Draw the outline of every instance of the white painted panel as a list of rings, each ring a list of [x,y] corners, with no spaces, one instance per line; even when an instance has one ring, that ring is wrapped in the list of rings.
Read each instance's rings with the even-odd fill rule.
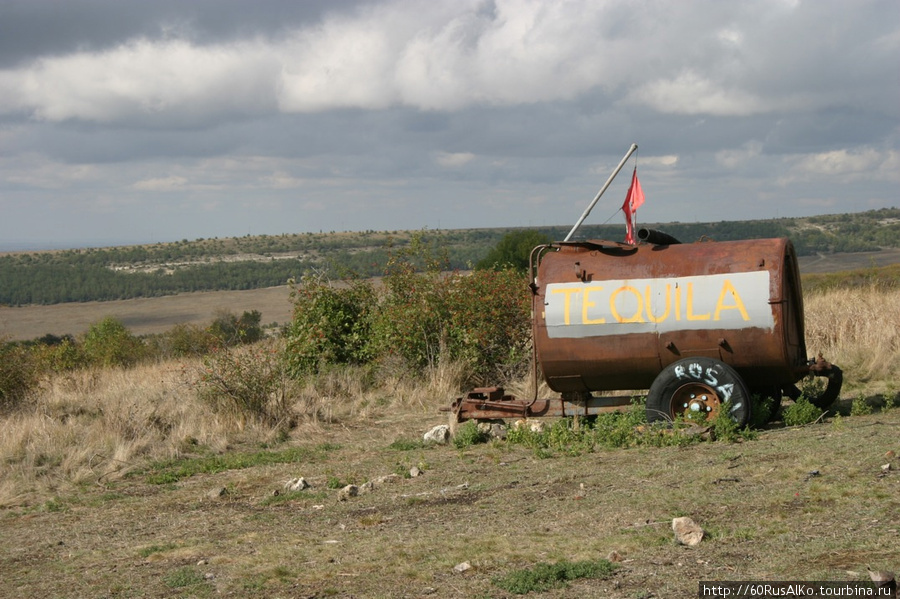
[[[580,338],[597,336],[637,334],[650,332],[663,333],[686,330],[759,328],[769,330],[774,329],[774,317],[770,303],[770,271],[754,271],[722,274],[683,277],[617,280],[549,284],[546,289],[544,318],[550,338]]]

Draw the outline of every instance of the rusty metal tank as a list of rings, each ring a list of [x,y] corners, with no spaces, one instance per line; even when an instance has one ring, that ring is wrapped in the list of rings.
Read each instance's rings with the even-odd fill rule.
[[[666,366],[686,358],[710,358],[728,365],[738,372],[750,391],[791,385],[811,372],[804,339],[803,309],[798,266],[793,246],[787,238],[681,244],[669,238],[655,238],[644,230],[642,235],[658,242],[633,245],[600,240],[557,243],[535,249],[533,256],[536,272],[533,288],[534,341],[537,361],[550,388],[563,394],[586,394],[599,391],[648,389]]]
[[[598,240],[553,243],[536,247],[531,254],[535,380],[539,369],[559,398],[539,398],[525,399],[506,394],[502,387],[477,388],[451,404],[451,423],[472,419],[589,416],[631,405],[633,395],[646,391],[645,409],[648,422],[718,418],[721,410],[741,427],[748,423],[752,412],[775,401],[755,418],[761,422],[773,418],[784,394],[796,399],[801,393],[794,383],[810,374],[827,379],[826,389],[807,398],[824,410],[839,396],[843,378],[841,369],[820,357],[808,359],[804,336],[804,316],[798,264],[792,243],[785,238],[682,244],[668,235],[644,229],[638,235],[644,243],[630,244]]]

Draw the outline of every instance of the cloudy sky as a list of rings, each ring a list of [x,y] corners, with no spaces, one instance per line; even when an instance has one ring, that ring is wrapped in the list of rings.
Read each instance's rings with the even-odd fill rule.
[[[633,142],[640,147],[586,222],[624,222],[620,208],[635,164],[647,199],[638,222],[697,222],[852,212],[900,205],[900,4],[895,0],[327,0],[0,0],[0,246],[103,245],[295,232],[572,225]]]

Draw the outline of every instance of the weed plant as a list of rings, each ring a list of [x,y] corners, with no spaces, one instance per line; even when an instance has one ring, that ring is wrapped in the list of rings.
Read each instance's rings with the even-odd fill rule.
[[[461,451],[473,445],[486,442],[490,439],[489,434],[479,429],[478,424],[474,421],[468,421],[460,425],[452,441],[454,446]]]
[[[811,403],[802,395],[792,404],[787,407],[783,410],[783,418],[786,426],[800,426],[814,422],[822,416],[823,411]]]
[[[860,395],[852,400],[850,416],[861,416],[871,414],[873,410],[872,406],[867,401],[865,397]]]
[[[699,438],[696,434],[684,434],[685,423],[677,422],[672,427],[662,423],[647,424],[642,402],[636,401],[628,411],[605,413],[590,418],[575,420],[570,418],[560,419],[543,429],[533,430],[527,426],[514,427],[507,434],[507,443],[521,444],[534,450],[536,456],[544,458],[557,454],[578,455],[592,452],[598,447],[610,449],[643,446],[661,447],[666,446],[685,446],[698,442]],[[734,440],[750,432],[738,430],[732,421],[730,432],[721,434],[723,439]],[[723,422],[718,425],[724,429],[730,425]]]
[[[567,587],[569,582],[580,579],[601,579],[609,577],[615,570],[617,566],[606,560],[589,560],[572,562],[565,560],[552,564],[542,563],[528,569],[517,570],[493,579],[493,584],[508,592],[519,595],[535,592],[543,592]]]

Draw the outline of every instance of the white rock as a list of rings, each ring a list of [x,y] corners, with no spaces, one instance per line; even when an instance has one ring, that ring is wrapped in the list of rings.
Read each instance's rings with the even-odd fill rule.
[[[402,480],[401,476],[397,474],[390,474],[388,475],[382,476],[378,478],[373,482],[377,485],[388,483],[394,483],[398,482]]]
[[[445,444],[449,442],[451,434],[450,433],[450,426],[445,424],[436,426],[424,434],[423,439],[424,442],[429,443]]]
[[[463,562],[454,566],[453,570],[458,573],[462,573],[472,568],[471,564],[468,562]]]
[[[704,530],[689,517],[673,518],[672,525],[673,530],[676,539],[678,543],[691,547],[695,547],[701,542],[704,535]]]
[[[303,478],[301,477],[292,479],[285,483],[284,488],[289,491],[301,491],[310,488],[310,484]]]
[[[543,421],[539,420],[535,420],[519,419],[513,425],[514,430],[525,429],[538,433],[543,432],[545,425]]]
[[[345,501],[349,499],[358,495],[359,489],[356,485],[351,485],[346,486],[340,490],[338,497],[339,501]]]
[[[227,494],[227,489],[224,487],[218,487],[211,490],[207,493],[207,497],[211,499],[217,499],[223,497]]]

